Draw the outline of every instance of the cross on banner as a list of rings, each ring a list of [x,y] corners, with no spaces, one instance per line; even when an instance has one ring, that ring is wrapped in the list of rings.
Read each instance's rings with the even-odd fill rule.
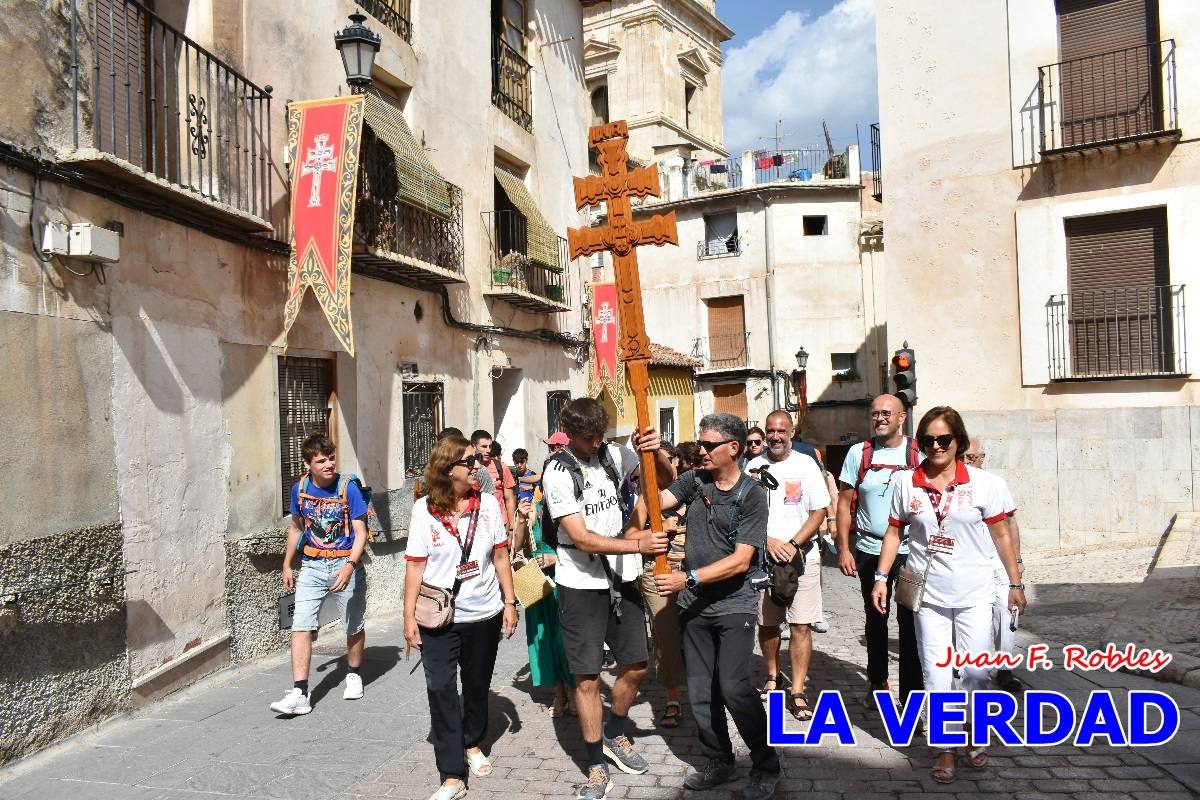
[[[320,207],[320,188],[323,172],[336,172],[337,162],[333,155],[334,148],[329,144],[329,136],[325,134],[320,134],[314,137],[314,147],[307,149],[307,156],[301,167],[301,175],[313,175],[308,203],[308,208]]]
[[[633,220],[630,197],[659,196],[660,188],[657,165],[628,171],[626,147],[629,128],[624,120],[589,129],[589,148],[597,150],[601,175],[573,179],[577,209],[606,202],[608,226],[567,230],[571,259],[606,251],[613,252],[614,274],[617,287],[620,359],[626,363],[637,414],[638,428],[643,430],[652,426],[648,406],[650,343],[645,328],[636,247],[646,245],[678,244],[674,211],[639,221]],[[654,453],[641,453],[642,490],[652,530],[662,531],[662,523]],[[654,574],[670,571],[664,554],[656,558]]]

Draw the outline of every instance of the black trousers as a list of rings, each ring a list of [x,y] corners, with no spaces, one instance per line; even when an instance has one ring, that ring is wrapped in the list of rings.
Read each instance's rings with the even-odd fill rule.
[[[880,614],[875,608],[871,598],[879,557],[856,550],[856,566],[860,582],[865,614],[865,633],[867,652],[867,673],[869,682],[878,686],[888,680],[888,616]],[[923,677],[916,637],[914,616],[911,610],[896,604],[899,633],[899,673],[900,677],[899,696],[902,703],[906,701],[910,692],[924,689]],[[907,554],[898,554],[892,566],[887,584],[889,608],[892,600],[894,585],[900,569],[907,562]]]
[[[487,732],[489,689],[496,660],[501,631],[502,614],[497,613],[493,618],[469,623],[454,623],[439,631],[421,630],[423,664],[426,680],[436,764],[443,781],[449,778],[467,779],[467,768],[464,749],[479,746]],[[461,702],[457,685],[460,669],[462,686]]]
[[[750,656],[754,646],[757,617],[753,614],[734,614],[709,617],[685,614],[681,615],[682,640],[689,701],[697,726],[703,754],[708,758],[733,762],[734,754],[724,711],[728,709],[741,736],[749,748],[754,767],[765,772],[779,772],[781,767],[776,751],[767,744],[767,720],[764,707],[754,686],[750,672]]]

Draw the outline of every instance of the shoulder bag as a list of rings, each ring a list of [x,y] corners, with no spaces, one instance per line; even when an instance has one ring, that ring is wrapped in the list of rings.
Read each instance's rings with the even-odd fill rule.
[[[909,609],[915,614],[921,609],[926,580],[933,557],[927,553],[925,569],[919,575],[916,570],[910,568],[907,561],[900,569],[896,580],[894,588],[896,603]]]
[[[423,581],[420,586],[416,600],[414,617],[418,627],[427,630],[440,630],[452,624],[454,613],[454,603],[461,586],[461,580],[456,578],[451,590],[431,585]],[[477,497],[472,511],[465,542],[462,546],[462,555],[459,562],[459,568],[468,561],[473,545],[479,514],[479,502]]]

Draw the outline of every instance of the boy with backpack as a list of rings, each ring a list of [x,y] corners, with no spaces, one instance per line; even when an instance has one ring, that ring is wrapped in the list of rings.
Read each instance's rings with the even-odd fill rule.
[[[565,655],[576,682],[576,703],[587,756],[588,778],[576,793],[577,800],[603,800],[612,786],[605,757],[626,773],[642,774],[650,769],[646,760],[637,754],[625,730],[627,714],[647,669],[648,651],[642,599],[637,584],[644,556],[667,552],[667,535],[649,530],[622,537],[625,511],[622,485],[639,463],[636,453],[628,447],[603,442],[609,419],[601,403],[593,398],[577,398],[563,408],[559,421],[568,438],[567,447],[547,460],[542,477],[545,502],[541,529],[543,541],[555,548],[559,609]],[[633,437],[638,450],[656,453],[659,489],[666,486],[675,475],[656,431],[648,429]],[[599,686],[606,641],[618,661],[609,714],[604,718]]]
[[[343,699],[354,700],[364,696],[360,671],[365,645],[364,615],[367,584],[361,558],[368,536],[366,524],[369,494],[355,475],[335,471],[335,444],[325,434],[312,434],[303,441],[301,452],[307,472],[292,488],[290,505],[291,517],[281,577],[285,589],[296,592],[291,641],[291,656],[294,687],[269,708],[287,717],[311,712],[308,681],[314,631],[318,629],[319,610],[327,597],[336,602],[347,638],[347,671]],[[298,554],[301,560],[298,580],[293,576],[292,565]]]
[[[902,542],[896,559],[888,574],[876,572],[884,536],[889,524],[889,514],[896,472],[915,468],[922,459],[915,440],[902,434],[907,414],[901,401],[893,395],[883,394],[874,399],[869,413],[873,437],[850,448],[843,463],[838,483],[837,538],[839,568],[846,576],[859,576],[864,604],[868,686],[863,702],[866,707],[873,707],[873,691],[891,688],[888,679],[888,619],[876,610],[871,595],[876,578],[886,579],[889,603],[900,568],[908,557],[907,537]],[[914,614],[898,603],[900,699],[904,703],[912,691],[923,689],[923,677],[916,639]]]

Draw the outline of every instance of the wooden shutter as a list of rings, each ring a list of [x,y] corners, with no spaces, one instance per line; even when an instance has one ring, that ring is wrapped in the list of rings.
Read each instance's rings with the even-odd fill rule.
[[[744,295],[714,298],[706,301],[708,309],[709,353],[710,369],[747,366],[746,335],[744,309]]]
[[[329,423],[333,390],[333,364],[332,360],[281,356],[278,368],[278,394],[282,493],[284,513],[288,513],[291,488],[300,478],[305,469],[301,452],[301,446],[305,438],[314,433],[329,433]]]
[[[1146,133],[1161,128],[1161,110],[1157,46],[1157,26],[1154,0],[1057,0],[1061,65],[1059,79],[1062,96],[1063,146],[1070,146],[1098,142]]]
[[[1077,377],[1123,375],[1164,372],[1174,360],[1171,303],[1166,208],[1158,207],[1118,213],[1068,219],[1064,222],[1067,245],[1069,295],[1068,310],[1074,373]]]
[[[748,414],[748,406],[745,383],[738,383],[734,384],[718,384],[713,386],[714,406],[714,413],[730,413],[744,420]]]

